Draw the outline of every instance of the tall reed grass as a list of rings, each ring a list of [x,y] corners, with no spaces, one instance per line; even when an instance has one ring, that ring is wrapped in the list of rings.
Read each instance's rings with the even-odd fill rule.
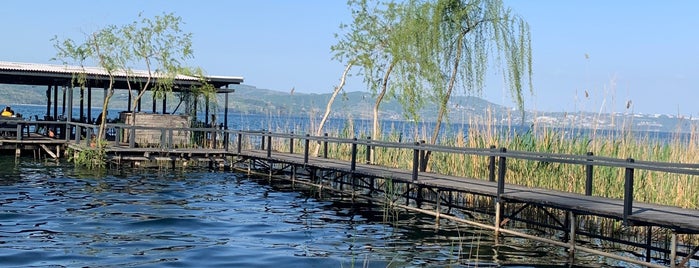
[[[470,119],[468,125],[454,131],[452,135],[443,135],[438,143],[442,145],[470,148],[487,148],[492,145],[510,150],[581,155],[591,152],[595,155],[622,159],[633,158],[637,160],[685,163],[695,163],[699,156],[699,127],[695,125],[687,135],[676,134],[669,140],[660,140],[648,134],[646,136],[635,134],[627,127],[619,131],[614,132],[595,129],[580,130],[571,126],[566,132],[535,124],[525,133],[517,133],[512,125],[500,126],[491,116],[483,120]],[[686,208],[699,209],[699,177],[641,170],[636,170],[634,197],[636,201],[676,206]],[[577,165],[508,159],[506,182],[515,184],[583,194],[585,190],[585,173],[584,166]],[[483,179],[488,177],[488,157],[433,152],[428,165],[429,170],[437,173]],[[624,193],[624,168],[600,167],[594,168],[593,195],[614,198],[622,198]],[[412,168],[412,151],[386,148],[375,148],[373,160],[374,164],[407,169]],[[345,138],[365,138],[369,135],[362,130],[355,129],[353,120],[348,119],[343,129],[329,131],[330,136]],[[330,143],[328,153],[330,158],[349,160],[351,147],[348,143],[339,145]],[[382,140],[391,141],[401,140],[403,133],[390,132],[384,135]],[[297,153],[303,153],[303,140],[296,140],[294,148]],[[358,156],[364,155],[365,146],[359,146]],[[288,151],[288,146],[279,141],[275,148],[283,147]],[[412,140],[428,140],[415,134]],[[304,133],[303,129],[296,129],[295,133]],[[629,126],[625,122],[621,126]],[[428,133],[424,130],[419,132]]]

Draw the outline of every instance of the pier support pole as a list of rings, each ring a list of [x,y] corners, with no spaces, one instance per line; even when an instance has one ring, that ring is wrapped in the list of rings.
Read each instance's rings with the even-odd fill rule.
[[[575,258],[576,244],[576,222],[577,222],[575,213],[571,211],[568,212],[569,224],[569,242],[568,240],[569,248],[569,253],[570,263],[574,263]]]
[[[673,268],[677,267],[676,259],[677,255],[677,233],[673,231],[671,235],[670,255],[670,267]]]
[[[501,215],[502,210],[501,205],[499,198],[497,200],[496,198],[495,209],[495,218],[494,227],[495,243],[498,244],[497,242],[499,238],[500,229]]]

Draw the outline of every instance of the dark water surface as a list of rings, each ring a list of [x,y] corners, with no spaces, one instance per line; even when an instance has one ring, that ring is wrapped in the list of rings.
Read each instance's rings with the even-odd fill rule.
[[[200,171],[114,170],[101,177],[81,174],[68,164],[42,163],[9,157],[0,157],[0,266],[30,267],[34,266],[73,267],[373,267],[485,267],[507,265],[519,267],[550,266],[568,266],[565,250],[521,239],[508,238],[507,246],[494,247],[491,232],[444,224],[436,231],[433,218],[404,212],[387,221],[382,207],[333,198],[317,198],[318,193],[272,187],[260,180],[233,173]],[[575,263],[595,266],[601,258],[582,256]]]

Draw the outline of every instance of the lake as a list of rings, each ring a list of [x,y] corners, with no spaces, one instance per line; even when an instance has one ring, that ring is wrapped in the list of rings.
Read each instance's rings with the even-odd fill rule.
[[[32,160],[1,156],[0,161],[0,266],[7,267],[347,267],[483,267],[501,266],[522,267],[570,267],[568,255],[563,249],[519,238],[505,237],[496,247],[492,232],[442,221],[438,230],[432,217],[402,211],[395,218],[381,206],[322,193],[322,197],[314,190],[294,188],[286,184],[269,185],[266,178],[257,178],[231,172],[200,170],[157,170],[129,169],[113,170],[98,176],[73,168],[71,164],[50,162],[40,163]],[[591,266],[625,264],[595,256],[579,254],[574,265]]]

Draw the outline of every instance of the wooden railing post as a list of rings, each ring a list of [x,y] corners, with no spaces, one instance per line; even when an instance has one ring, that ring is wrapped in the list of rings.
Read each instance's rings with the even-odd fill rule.
[[[357,148],[357,137],[353,138],[353,141],[351,145],[351,170],[353,173],[356,169]]]
[[[328,158],[328,143],[327,139],[328,137],[328,133],[324,133],[323,150],[323,158]]]
[[[289,146],[290,150],[289,148],[291,154],[295,153],[294,152],[294,132],[290,132],[291,136],[290,134],[290,142],[289,140],[290,144]]]
[[[591,196],[593,191],[593,167],[595,167],[591,164],[587,164],[585,170],[586,170],[586,174],[585,195],[587,196]],[[588,157],[587,161],[591,162],[593,161],[591,157],[593,156],[593,152],[587,152]]]
[[[160,143],[160,147],[163,148],[168,148],[167,143],[167,130],[164,128],[160,128],[161,136]]]
[[[265,132],[263,131],[261,135],[261,148],[259,149],[264,150],[265,150]]]
[[[624,207],[623,218],[624,224],[628,224],[628,216],[632,215],[633,202],[634,174],[634,169],[628,166],[625,170],[624,196]],[[634,159],[628,158],[626,163],[635,163]]]
[[[230,133],[227,128],[224,128],[223,133],[224,133],[223,138],[223,143],[224,149],[227,153],[229,151],[230,145],[229,146],[230,140]]]
[[[241,132],[240,131],[237,135],[237,153],[240,154],[242,153],[242,139],[243,137]]]
[[[487,158],[489,158],[489,162],[488,166],[489,172],[489,181],[491,182],[495,182],[495,168],[496,160],[495,155],[491,155]],[[491,145],[490,148],[491,153],[494,153],[496,148],[496,146],[495,145]]]
[[[267,157],[270,158],[271,158],[272,148],[272,137],[271,132],[268,132],[266,137],[267,139]]]
[[[503,155],[502,154],[499,158],[498,169],[498,174],[497,197],[499,200],[501,196],[504,192],[505,185],[506,165],[506,158],[504,154],[508,151],[504,147],[499,150]]]
[[[366,155],[366,159],[365,159],[366,164],[371,164],[371,152],[372,146],[370,145],[371,137],[369,137],[371,136],[367,137]]]
[[[170,149],[174,147],[174,131],[171,127],[169,130],[168,128],[168,135],[167,148]]]
[[[129,148],[135,148],[135,130],[134,126],[129,125]]]
[[[419,141],[414,143],[415,147],[413,149],[413,161],[412,168],[413,166],[412,173],[412,180],[417,182],[418,178],[418,173],[420,165],[420,151],[419,147],[420,145]]]
[[[79,144],[81,142],[81,138],[79,134],[79,131],[81,131],[80,127],[78,125],[76,128],[76,133],[75,138],[74,140],[76,144]],[[19,138],[18,139],[19,141]]]
[[[426,154],[425,150],[421,149],[419,153],[420,171],[421,172],[425,172],[426,170],[427,165],[426,158]],[[421,140],[420,143],[422,145],[426,144],[425,140]]]
[[[310,138],[309,140],[310,134],[306,134],[305,136],[304,145],[304,164],[308,164],[309,158],[309,152]]]

